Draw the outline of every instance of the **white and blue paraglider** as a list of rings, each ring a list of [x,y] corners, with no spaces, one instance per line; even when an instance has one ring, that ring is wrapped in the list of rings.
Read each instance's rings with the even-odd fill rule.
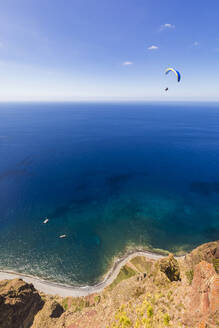
[[[178,71],[173,68],[167,68],[165,71],[165,73],[166,75],[170,73],[168,72],[173,72],[176,76],[177,77],[177,81],[180,82],[181,80],[181,75],[179,71]],[[168,91],[169,90],[168,86],[166,89],[165,87],[165,91]]]

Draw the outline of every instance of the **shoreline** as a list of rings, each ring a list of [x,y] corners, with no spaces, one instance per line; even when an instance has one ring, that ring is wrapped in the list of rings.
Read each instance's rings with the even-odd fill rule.
[[[57,295],[63,297],[69,297],[67,296],[75,297],[88,296],[88,295],[101,292],[104,288],[110,285],[116,278],[119,273],[121,268],[130,260],[137,256],[143,256],[151,260],[157,260],[165,257],[166,255],[155,253],[149,251],[137,250],[137,249],[127,253],[122,257],[117,259],[113,264],[111,269],[104,275],[104,279],[98,283],[94,285],[82,286],[72,286],[54,282],[26,274],[19,273],[11,271],[4,270],[0,270],[0,280],[9,279],[19,278],[23,280],[28,283],[32,283],[37,290],[46,294]]]

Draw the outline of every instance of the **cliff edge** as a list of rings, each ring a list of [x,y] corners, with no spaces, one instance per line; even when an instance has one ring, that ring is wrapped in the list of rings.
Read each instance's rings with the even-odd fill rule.
[[[138,256],[132,259],[121,269],[119,274],[110,286],[106,287],[103,292],[84,297],[75,298],[71,297],[62,298],[58,296],[50,296],[36,291],[32,284],[26,283],[19,279],[0,281],[0,328],[109,328],[159,328],[163,327],[212,328],[219,327],[219,240],[199,246],[184,257],[177,259],[171,254],[165,258],[157,260],[148,259],[142,256]]]

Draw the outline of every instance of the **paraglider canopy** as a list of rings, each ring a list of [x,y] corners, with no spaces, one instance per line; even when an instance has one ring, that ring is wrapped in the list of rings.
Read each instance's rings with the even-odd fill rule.
[[[181,74],[179,72],[172,68],[167,68],[165,72],[167,74],[170,72],[172,72],[176,75],[178,83],[179,81],[180,83],[181,78]]]

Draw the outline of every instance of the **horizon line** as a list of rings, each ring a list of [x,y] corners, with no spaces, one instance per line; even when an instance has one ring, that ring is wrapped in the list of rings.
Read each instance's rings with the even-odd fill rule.
[[[98,103],[98,102],[102,103],[121,102],[125,103],[130,102],[138,102],[145,103],[152,102],[157,103],[155,102],[164,103],[171,103],[176,102],[180,103],[187,102],[199,102],[207,103],[205,102],[215,103],[219,103],[219,99],[209,99],[205,98],[201,99],[189,98],[183,98],[179,99],[175,98],[168,99],[140,98],[101,98],[103,97],[95,98],[89,98],[83,97],[85,98],[67,99],[59,99],[55,100],[51,99],[5,99],[0,100],[0,104],[9,103],[89,103],[87,102],[94,103]]]

